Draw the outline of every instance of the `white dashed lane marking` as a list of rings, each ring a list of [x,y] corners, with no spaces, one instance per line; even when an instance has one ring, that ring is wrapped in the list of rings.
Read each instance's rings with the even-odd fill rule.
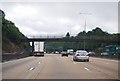
[[[29,69],[30,71],[35,69],[35,67],[32,67]]]
[[[84,69],[88,71],[89,71],[91,70],[85,67]]]

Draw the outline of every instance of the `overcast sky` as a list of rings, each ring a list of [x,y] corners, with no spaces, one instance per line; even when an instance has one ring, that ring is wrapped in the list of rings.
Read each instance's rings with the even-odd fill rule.
[[[101,29],[110,33],[118,33],[118,3],[112,2],[84,2],[86,3],[80,2],[40,2],[26,2],[22,3],[18,2],[6,2],[0,4],[0,8],[4,11],[6,15],[6,19],[13,21],[15,24],[23,34],[27,36],[32,35],[55,34],[60,35],[64,35],[68,32],[69,32],[74,35],[84,30],[85,22],[85,18],[87,23],[86,27],[86,31],[90,31],[95,28],[98,27],[102,28]],[[81,13],[91,13],[89,14],[79,14]]]

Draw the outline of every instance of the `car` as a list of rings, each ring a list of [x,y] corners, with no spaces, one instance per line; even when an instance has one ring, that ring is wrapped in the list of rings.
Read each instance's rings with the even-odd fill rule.
[[[73,61],[84,61],[89,62],[89,55],[87,51],[83,50],[77,50],[74,56],[73,57]]]
[[[69,54],[72,55],[75,53],[72,51],[70,51]]]
[[[67,52],[69,55],[73,55],[74,52],[73,49],[68,49]]]
[[[55,51],[55,54],[59,54],[59,52],[57,51]]]
[[[61,56],[68,56],[68,53],[66,51],[62,51],[61,54]]]
[[[91,52],[87,53],[91,56],[93,56],[97,54],[94,52]]]
[[[102,52],[101,55],[110,55],[106,52]]]

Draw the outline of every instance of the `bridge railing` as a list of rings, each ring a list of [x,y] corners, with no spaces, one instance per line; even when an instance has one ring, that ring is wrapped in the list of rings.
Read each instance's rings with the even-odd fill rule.
[[[107,36],[96,36],[92,35],[90,36],[84,36],[86,37],[82,36],[76,36],[78,37],[74,36],[69,36],[72,37],[73,37],[81,39],[97,39],[106,40],[110,39],[108,40],[113,40],[113,38],[111,37],[108,38]],[[67,36],[64,35],[30,35],[26,37],[30,38],[63,38]]]
[[[41,34],[39,35],[27,35],[28,38],[63,38],[67,36],[64,34]],[[78,35],[76,34],[70,34],[70,37],[74,37]]]
[[[28,36],[28,38],[62,38],[66,36],[63,35],[41,35],[37,36]]]
[[[112,38],[113,37],[101,36],[84,36],[86,37],[82,36],[77,37],[73,36],[70,36],[70,38],[74,37],[72,38],[85,39],[93,39],[97,40],[95,39],[100,40],[117,40]],[[28,36],[28,38],[63,38],[67,36],[62,35],[40,35],[38,36]]]
[[[82,36],[81,36],[75,38],[82,39],[86,39],[99,40],[117,40],[112,38],[113,37],[101,36],[94,36],[90,35],[92,36],[84,36],[86,37]]]

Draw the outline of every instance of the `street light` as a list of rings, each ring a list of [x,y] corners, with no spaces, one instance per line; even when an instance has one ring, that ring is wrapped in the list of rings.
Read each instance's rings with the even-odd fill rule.
[[[84,34],[84,51],[85,49],[85,36],[87,23],[86,20],[86,16],[85,18],[85,22],[84,29],[85,33]],[[92,15],[92,13],[79,13],[80,15],[84,14],[82,15]]]

